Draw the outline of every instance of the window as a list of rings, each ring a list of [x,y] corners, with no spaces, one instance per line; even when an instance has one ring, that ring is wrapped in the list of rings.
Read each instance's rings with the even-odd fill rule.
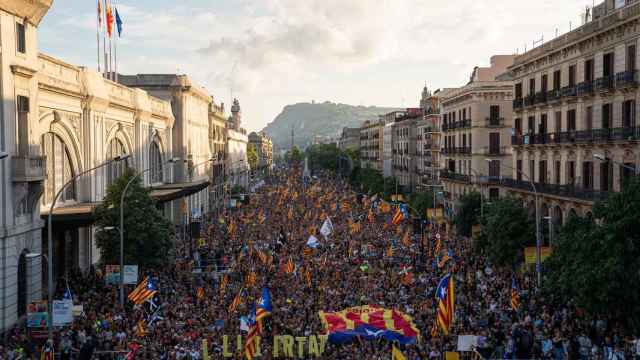
[[[535,93],[535,78],[531,78],[529,81],[529,94],[532,95]]]
[[[627,47],[627,56],[626,67],[626,71],[631,72],[636,70],[636,47],[635,45],[631,45]]]
[[[614,75],[613,70],[614,72],[614,54],[612,53],[608,53],[604,55],[603,56],[603,76],[606,77],[610,77]]]
[[[498,160],[491,160],[489,163],[489,177],[495,179],[501,178],[500,177],[500,161]]]
[[[558,111],[556,112],[555,113],[555,132],[560,133],[562,130],[562,112]]]
[[[548,76],[547,74],[543,74],[541,80],[541,90],[543,94],[547,94],[546,93],[548,89]]]
[[[540,120],[539,129],[539,133],[542,134],[546,134],[547,132],[547,114],[542,114]]]
[[[161,151],[157,142],[153,141],[151,144],[149,153],[150,175],[150,179],[151,183],[158,183],[163,182],[163,168]]]
[[[29,98],[24,96],[17,96],[17,104],[18,130],[17,144],[18,152],[20,155],[24,156],[28,155],[29,141],[28,134],[29,124],[28,120],[29,110]]]
[[[602,105],[602,119],[601,128],[606,129],[610,128],[611,122],[611,115],[612,108],[611,104],[606,104]]]
[[[576,181],[575,162],[573,161],[569,161],[566,163],[567,169],[567,184],[572,186],[575,185]]]
[[[546,184],[547,182],[547,164],[546,160],[543,160],[539,161],[539,182],[543,184]]]
[[[467,115],[466,108],[462,110],[462,119],[467,119]]]
[[[590,59],[585,61],[584,70],[584,76],[585,82],[591,83],[594,79],[594,59]]]
[[[499,125],[500,111],[500,106],[496,105],[491,105],[490,108],[490,125],[496,126]]]
[[[628,100],[623,103],[623,127],[627,128],[631,127],[635,127],[635,100]]]
[[[125,169],[127,165],[127,160],[123,161],[113,162],[107,166],[106,170],[106,174],[107,186],[111,184],[119,177],[123,174]],[[108,160],[125,154],[125,150],[124,146],[120,140],[113,138],[108,146],[106,157]]]
[[[523,88],[522,83],[519,83],[515,85],[515,98],[518,99],[522,98],[522,90]]]
[[[516,135],[521,135],[522,133],[522,119],[520,118],[516,118],[515,121],[515,131]]]
[[[592,130],[593,126],[593,110],[592,106],[588,106],[586,109],[585,114],[585,130]]]
[[[500,133],[496,132],[497,133],[490,133],[489,136],[489,153],[493,155],[497,155],[500,154]]]
[[[16,30],[17,52],[22,53],[26,53],[26,36],[25,25],[22,23],[16,23]]]
[[[73,167],[69,151],[66,145],[60,137],[50,132],[44,134],[42,138],[42,148],[47,159],[46,164],[47,181],[45,183],[44,196],[42,197],[43,205],[52,203],[54,195],[66,183],[75,176],[75,170]],[[70,183],[65,189],[61,195],[60,200],[65,201],[75,200],[75,183]]]
[[[600,163],[600,191],[611,191],[612,189],[613,182],[611,181],[613,177],[612,174],[613,168],[608,160]]]
[[[620,180],[619,178],[620,185],[620,189],[622,189],[626,182],[627,182],[631,179],[632,179],[635,174],[635,171],[631,169],[635,169],[635,164],[629,162],[624,164],[626,166],[620,166]]]
[[[531,181],[535,181],[535,160],[530,160],[529,163],[529,178]]]
[[[553,90],[560,90],[561,84],[561,72],[560,70],[556,70],[553,74]]]
[[[500,192],[499,188],[490,188],[489,191],[489,199],[492,201],[497,200],[499,197]]]
[[[576,85],[576,65],[571,65],[569,68],[569,86],[571,87]]]
[[[528,133],[530,134],[534,134],[535,132],[534,126],[535,122],[535,117],[531,116],[529,117],[528,118]]]
[[[590,162],[583,162],[583,173],[582,175],[583,179],[582,184],[583,188],[588,190],[593,189],[593,163],[589,161]]]
[[[518,181],[522,181],[523,164],[522,160],[517,160],[516,163],[516,170],[517,168],[516,174],[516,178]]]
[[[557,160],[556,160],[554,164],[554,184],[559,184],[561,183],[560,179],[561,173],[561,161]]]
[[[576,110],[574,109],[567,111],[567,131],[575,131],[576,129]]]

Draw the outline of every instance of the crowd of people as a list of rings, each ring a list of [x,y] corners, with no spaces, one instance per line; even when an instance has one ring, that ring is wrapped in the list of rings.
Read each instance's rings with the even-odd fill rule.
[[[346,181],[327,176],[304,180],[300,171],[292,170],[275,174],[241,206],[208,217],[201,231],[203,240],[179,239],[177,243],[179,258],[162,269],[145,269],[159,291],[151,303],[135,306],[130,302],[120,308],[117,287],[106,284],[100,270],[66,275],[76,304],[82,304],[84,310],[71,326],[55,330],[54,348],[62,359],[202,359],[205,338],[209,359],[223,359],[225,334],[231,339],[233,358],[244,359],[244,353],[235,349],[236,335],[246,336],[246,329],[241,330],[241,316],[246,315],[265,287],[269,289],[273,304],[272,314],[266,319],[261,350],[263,360],[273,358],[272,337],[276,335],[308,336],[327,332],[318,315],[320,311],[337,311],[359,305],[374,305],[399,311],[412,317],[420,335],[415,343],[398,346],[409,360],[441,359],[458,349],[458,335],[475,335],[473,351],[462,355],[498,359],[640,359],[640,341],[630,336],[620,324],[609,319],[590,317],[571,304],[551,304],[536,293],[534,279],[527,273],[493,267],[486,259],[473,253],[471,240],[460,236],[443,224],[415,225],[407,219],[398,225],[390,223],[395,211],[380,198],[359,195]],[[328,344],[321,359],[390,359],[392,344],[382,339],[371,341],[355,340],[345,344]],[[455,318],[448,335],[434,325],[437,307],[435,293],[439,280],[449,272],[455,280]],[[5,344],[0,350],[1,359],[39,358],[40,354],[24,328],[17,328],[5,336]],[[516,276],[520,306],[512,306],[512,280]],[[323,236],[319,230],[328,218],[333,225],[329,235]],[[318,239],[318,246],[310,247],[307,242],[312,235]],[[444,253],[451,254],[451,259],[443,264]],[[61,283],[59,293],[65,290]]]

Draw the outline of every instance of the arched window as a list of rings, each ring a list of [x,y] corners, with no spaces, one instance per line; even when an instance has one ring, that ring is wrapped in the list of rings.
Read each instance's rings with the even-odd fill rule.
[[[107,186],[111,185],[115,180],[123,174],[127,166],[127,160],[123,161],[113,162],[106,168],[107,176]],[[125,147],[119,139],[115,138],[108,144],[106,159],[110,160],[114,158],[125,154]]]
[[[71,161],[69,150],[66,145],[60,137],[52,133],[45,133],[42,139],[42,147],[46,156],[47,178],[45,184],[45,193],[42,199],[44,205],[52,202],[56,192],[65,184],[75,176],[76,172]],[[76,192],[75,183],[70,183],[61,195],[59,201],[66,201],[75,200],[76,196]]]
[[[163,175],[162,156],[159,145],[156,141],[152,141],[150,146],[149,157],[150,173],[150,177],[151,183],[159,183],[163,182]]]

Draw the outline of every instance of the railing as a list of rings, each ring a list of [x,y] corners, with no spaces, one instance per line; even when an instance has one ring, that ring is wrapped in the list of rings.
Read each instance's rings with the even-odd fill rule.
[[[491,146],[486,146],[480,149],[480,153],[483,155],[498,156],[506,155],[508,151],[508,147],[504,146],[499,146],[495,147]]]
[[[536,189],[538,193],[571,198],[575,198],[590,201],[596,201],[605,200],[608,196],[610,192],[591,189],[585,189],[575,185],[570,184],[566,185],[551,184],[545,183],[534,183]],[[530,181],[520,180],[509,178],[502,178],[500,181],[500,185],[505,187],[533,192],[533,188]]]
[[[586,130],[579,130],[541,134],[516,135],[512,136],[512,145],[517,146],[523,145],[552,144],[583,143],[615,141],[640,141],[640,127],[621,127],[619,128],[606,128]]]
[[[596,79],[595,83],[595,87],[597,91],[609,91],[613,89],[614,85],[614,80],[615,80],[613,76],[607,76]]]
[[[527,107],[535,105],[535,95],[531,94],[533,95],[527,95],[524,99],[524,107]]]
[[[440,174],[440,178],[464,182],[470,182],[470,176],[468,175],[460,174],[452,172],[446,171],[441,171]]]
[[[616,80],[615,82],[616,88],[634,87],[638,85],[637,71],[633,70],[634,71],[628,71],[620,72],[616,74]]]
[[[519,110],[523,108],[524,104],[524,99],[520,97],[521,98],[517,98],[512,101],[512,105],[514,110]]]
[[[577,95],[577,86],[573,85],[574,86],[567,86],[563,87],[561,91],[562,95],[563,98],[572,97],[578,96]]]
[[[444,123],[442,126],[443,131],[447,131],[455,129],[459,129],[470,128],[472,123],[471,119],[465,119],[467,120],[463,120],[452,122]]]
[[[577,95],[580,96],[584,96],[593,94],[594,88],[594,82],[592,81],[586,81],[578,84],[577,89]]]
[[[45,156],[35,156],[29,155],[25,156],[20,155],[12,157],[13,171],[13,182],[34,182],[43,181],[45,178]]]
[[[562,93],[560,89],[553,89],[555,90],[550,90],[547,95],[547,99],[549,103],[550,102],[556,101],[561,99],[562,95]]]
[[[547,101],[547,92],[545,91],[540,91],[542,92],[537,92],[535,95],[535,103],[537,104],[546,103]]]
[[[488,117],[486,118],[485,119],[485,126],[488,127],[503,127],[504,125],[504,120],[506,120],[502,117]]]

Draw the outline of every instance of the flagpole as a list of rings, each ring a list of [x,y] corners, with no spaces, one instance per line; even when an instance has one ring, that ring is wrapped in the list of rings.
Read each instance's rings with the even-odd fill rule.
[[[109,40],[109,71],[108,78],[109,80],[113,80],[112,78],[113,72],[112,74],[113,68],[113,49],[112,42],[113,44],[112,38],[110,35]]]
[[[107,78],[108,70],[108,66],[106,42],[106,34],[107,20],[105,15],[105,20],[104,22],[105,26],[102,28],[103,32],[103,43],[104,63],[104,77]],[[106,12],[107,0],[104,0],[104,5],[105,13],[106,15]]]
[[[118,69],[117,54],[117,50],[118,38],[117,38],[114,33],[114,76],[113,74],[114,79],[112,79],[116,82],[117,82],[118,76]]]
[[[98,64],[97,70],[99,74],[101,72],[101,68],[100,63],[101,63],[100,56],[100,31],[101,19],[100,21],[101,15],[101,6],[100,1],[102,0],[98,0],[97,24],[96,32],[97,40],[97,66]]]

